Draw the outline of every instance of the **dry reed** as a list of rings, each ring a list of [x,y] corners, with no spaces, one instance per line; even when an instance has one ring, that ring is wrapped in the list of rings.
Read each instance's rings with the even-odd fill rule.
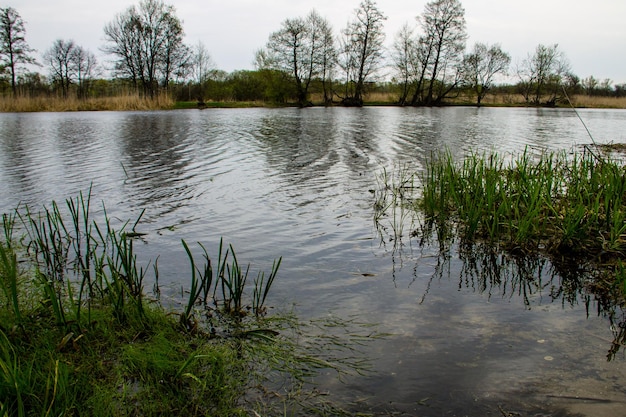
[[[595,96],[581,95],[577,95],[573,97],[572,102],[575,107],[582,108],[607,108],[626,109],[626,97],[615,97]]]
[[[578,108],[605,108],[626,109],[626,97],[612,97],[600,96],[576,95],[570,97],[573,105]],[[517,106],[521,107],[529,105],[520,94],[500,93],[488,94],[482,100],[482,106]],[[475,96],[462,95],[450,102],[455,104],[470,105],[476,105],[476,100]],[[561,103],[568,107],[570,103]]]
[[[169,109],[173,107],[175,103],[168,95],[162,94],[152,99],[141,97],[135,94],[130,94],[111,97],[91,98],[84,99],[72,98],[48,97],[0,97],[0,112],[54,112],[77,111],[136,110],[150,110]]]

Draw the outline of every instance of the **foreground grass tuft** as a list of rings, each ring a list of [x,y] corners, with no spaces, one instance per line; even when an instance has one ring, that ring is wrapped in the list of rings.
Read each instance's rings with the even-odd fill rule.
[[[181,302],[181,310],[166,310],[159,301],[157,264],[150,269],[137,261],[134,240],[139,234],[135,230],[140,219],[115,227],[105,213],[102,222],[94,221],[90,208],[91,194],[81,195],[67,200],[65,206],[54,204],[38,213],[25,208],[4,215],[0,240],[0,416],[169,416],[173,415],[200,416],[275,415],[277,410],[322,409],[323,400],[306,388],[319,369],[332,369],[340,374],[358,372],[364,369],[349,340],[331,338],[333,324],[317,334],[289,313],[270,316],[265,303],[280,266],[280,259],[275,261],[271,272],[248,279],[250,267],[241,265],[232,247],[222,244],[213,263],[202,243],[202,263],[193,253],[194,246],[182,241],[191,265],[192,275],[188,299]],[[151,297],[143,290],[147,279],[155,281],[155,295]]]

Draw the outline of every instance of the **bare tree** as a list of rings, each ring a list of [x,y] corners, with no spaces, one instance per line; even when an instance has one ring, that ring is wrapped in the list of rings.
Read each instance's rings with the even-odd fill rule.
[[[415,42],[415,47],[410,50],[411,53],[409,62],[412,78],[411,88],[413,92],[410,102],[411,105],[421,105],[425,103],[426,87],[432,78],[430,71],[431,57],[433,53],[432,44],[433,40],[422,34]]]
[[[272,61],[276,66],[275,68],[284,71],[292,76],[295,84],[298,103],[302,106],[306,105],[308,89],[311,79],[311,70],[313,63],[310,58],[312,47],[309,42],[309,32],[306,24],[304,18],[293,18],[282,21],[282,28],[278,31],[271,34],[267,46],[269,53],[273,56]]]
[[[403,86],[399,104],[424,105],[438,105],[461,83],[463,71],[462,61],[466,38],[464,10],[458,0],[435,0],[427,3],[423,14],[417,17],[420,30],[417,35],[414,35],[415,30],[406,24],[396,35],[392,56],[397,74],[400,78]]]
[[[324,78],[328,76],[333,55],[332,41],[332,30],[328,21],[320,16],[314,9],[306,18],[295,18],[283,20],[281,29],[271,34],[265,50],[257,52],[257,66],[283,71],[291,76],[296,90],[297,99],[300,106],[310,105],[308,94],[310,85],[313,79],[317,77]]]
[[[94,54],[78,45],[72,40],[65,40],[59,39],[54,42],[52,47],[43,54],[43,58],[49,69],[51,81],[60,88],[63,97],[67,98],[69,94],[71,85],[75,83],[78,87],[77,93],[78,97],[86,97],[91,79],[95,72],[97,63]]]
[[[166,25],[165,36],[165,40],[163,48],[163,58],[162,65],[159,69],[162,75],[162,87],[167,90],[170,82],[173,78],[179,80],[187,78],[192,73],[192,64],[193,54],[192,49],[182,42],[183,34],[182,23],[173,15],[168,15],[169,22]]]
[[[396,34],[392,48],[391,57],[397,78],[402,88],[398,102],[401,105],[405,105],[409,94],[414,75],[415,52],[417,47],[413,29],[406,22]]]
[[[215,65],[206,47],[203,42],[199,41],[193,49],[191,61],[191,71],[194,81],[198,84],[197,97],[198,102],[201,106],[204,102],[204,86],[210,77],[215,68]]]
[[[483,99],[492,86],[496,75],[501,74],[506,74],[511,60],[510,55],[503,51],[499,45],[492,45],[491,47],[483,43],[476,43],[472,52],[464,56],[464,80],[477,97],[477,106],[480,106]]]
[[[566,57],[558,48],[557,43],[549,46],[539,44],[536,48],[534,54],[527,57],[518,68],[517,72],[520,82],[518,85],[520,92],[525,98],[527,102],[531,102],[535,105],[541,104],[542,99],[545,99],[545,104],[551,106],[556,104],[556,102],[560,97],[562,85],[566,79],[570,69],[569,62]]]
[[[0,68],[3,72],[8,71],[13,95],[15,97],[17,94],[16,79],[22,65],[27,64],[36,64],[35,59],[29,54],[35,51],[30,48],[25,39],[25,23],[16,10],[10,7],[0,8]]]
[[[206,47],[202,41],[199,41],[195,46],[193,50],[193,54],[191,62],[192,72],[194,79],[200,85],[206,82],[209,78],[211,73],[216,67]]]
[[[65,99],[68,95],[70,85],[73,81],[75,68],[72,61],[74,52],[76,46],[73,40],[66,41],[66,40],[59,39],[54,42],[52,47],[43,54],[43,58],[50,71],[50,77],[52,82],[60,87],[62,95]]]
[[[76,83],[78,84],[78,91],[77,93],[79,98],[84,98],[88,97],[93,79],[98,73],[98,64],[95,55],[90,51],[78,45],[74,50],[72,58],[75,68]]]
[[[378,8],[374,0],[363,0],[355,12],[355,19],[344,28],[339,62],[345,73],[346,88],[342,100],[344,105],[363,105],[363,96],[366,83],[381,67],[383,56],[385,35],[383,29],[383,24],[386,18]]]
[[[105,26],[104,31],[107,44],[103,50],[117,58],[115,69],[118,75],[127,78],[137,87],[141,87],[144,94],[154,97],[158,90],[159,83],[166,88],[172,76],[177,74],[188,62],[188,50],[182,41],[184,34],[182,24],[176,15],[174,7],[166,4],[159,0],[141,0],[138,7],[132,6],[122,13],[117,15],[112,21]]]
[[[424,33],[420,40],[420,49],[419,54],[424,70],[421,78],[428,80],[424,87],[425,93],[420,103],[415,102],[411,104],[437,105],[460,83],[462,72],[462,59],[467,37],[465,23],[465,12],[459,0],[435,0],[426,4],[424,12],[418,19]]]
[[[322,84],[324,100],[325,105],[332,102],[333,93],[332,90],[332,81],[334,72],[337,62],[337,52],[335,44],[335,40],[332,27],[327,19],[323,18],[314,10],[307,16],[307,21],[316,39],[317,47],[312,57],[316,67],[316,76],[320,78]]]

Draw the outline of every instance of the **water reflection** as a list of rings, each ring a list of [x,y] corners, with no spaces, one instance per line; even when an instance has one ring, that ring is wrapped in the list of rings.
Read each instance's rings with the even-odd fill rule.
[[[335,130],[336,126],[332,118],[321,118],[313,117],[309,114],[293,114],[289,123],[285,123],[285,115],[269,115],[262,118],[258,128],[254,133],[257,144],[265,156],[268,166],[276,169],[291,189],[306,189],[310,187],[314,189],[333,179],[328,177],[332,169],[340,162],[339,151],[335,142],[336,134]],[[317,111],[317,109],[301,109],[300,112]]]
[[[574,382],[590,373],[613,379],[612,370],[597,362],[612,342],[624,343],[622,311],[586,287],[587,272],[583,264],[574,268],[551,259],[529,258],[494,252],[484,247],[465,247],[446,240],[430,239],[410,232],[419,230],[420,220],[390,212],[380,240],[372,223],[373,194],[380,171],[397,166],[419,171],[430,154],[448,148],[458,158],[471,151],[519,151],[527,147],[565,149],[590,141],[585,130],[566,111],[525,109],[453,108],[365,108],[359,109],[209,109],[201,111],[71,113],[56,114],[0,114],[0,211],[12,210],[21,200],[35,207],[72,197],[93,185],[93,203],[105,202],[110,214],[121,219],[134,219],[140,210],[146,209],[140,231],[146,233],[140,249],[147,260],[159,257],[160,279],[177,288],[188,279],[189,264],[179,240],[205,242],[210,252],[223,236],[254,269],[267,270],[276,256],[284,256],[280,273],[273,290],[271,303],[297,303],[297,312],[308,318],[333,311],[385,324],[394,337],[375,346],[372,355],[384,376],[374,381],[358,381],[348,395],[369,391],[384,404],[388,395],[406,398],[406,413],[422,391],[444,410],[460,410],[472,401],[471,388],[483,384],[493,391],[516,395],[528,389],[526,382],[563,379]],[[580,111],[597,142],[617,140],[626,129],[626,111]],[[558,343],[571,344],[571,334],[581,328],[594,336],[551,368],[544,366],[545,355],[555,355]],[[551,351],[536,342],[549,334],[555,341]],[[455,390],[454,404],[444,395],[448,386]],[[553,393],[561,391],[541,385],[536,391]],[[570,365],[587,359],[584,371]],[[444,237],[444,229],[433,233]]]
[[[132,190],[130,194],[140,197],[130,203],[134,206],[146,208],[150,211],[152,216],[163,216],[169,214],[186,205],[188,201],[196,196],[188,181],[187,174],[189,165],[192,160],[187,142],[190,138],[188,133],[190,125],[182,115],[165,113],[159,117],[141,113],[130,115],[122,120],[119,127],[119,144],[122,158],[119,162],[127,176],[124,186]]]
[[[519,298],[528,309],[545,302],[552,303],[558,301],[562,304],[576,305],[579,301],[579,296],[588,300],[588,295],[582,294],[584,279],[584,271],[580,268],[574,266],[567,269],[559,268],[541,256],[533,256],[522,254],[513,254],[503,253],[493,246],[484,244],[474,245],[462,245],[459,249],[459,258],[463,264],[459,281],[459,287],[464,286],[489,296],[498,295],[504,298]]]
[[[398,234],[405,226],[388,227],[376,217],[375,225],[380,237],[380,244],[390,255],[393,268],[392,275],[394,284],[404,268],[412,269],[412,278],[408,287],[424,279],[423,264],[427,263],[432,266],[432,272],[426,280],[419,304],[427,302],[430,290],[435,282],[457,280],[459,290],[468,290],[486,296],[487,302],[495,297],[515,303],[521,302],[528,309],[559,303],[564,309],[583,305],[588,317],[591,313],[609,320],[613,340],[607,348],[607,359],[611,361],[626,344],[626,310],[616,292],[617,288],[604,285],[593,285],[603,273],[601,268],[579,263],[574,259],[550,259],[540,254],[502,251],[497,245],[481,242],[459,241],[447,231],[433,228],[440,227],[429,223],[420,223],[410,236]],[[416,221],[416,213],[401,204],[393,209],[403,213],[398,221],[411,222],[412,227]],[[436,252],[426,250],[437,247]]]

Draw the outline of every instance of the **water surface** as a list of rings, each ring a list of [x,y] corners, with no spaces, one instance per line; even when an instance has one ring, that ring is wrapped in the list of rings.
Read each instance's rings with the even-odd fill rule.
[[[252,270],[269,269],[274,258],[284,257],[269,303],[280,307],[295,304],[296,313],[305,318],[334,315],[375,323],[392,336],[370,343],[364,350],[373,361],[374,373],[339,384],[332,375],[321,379],[334,398],[355,408],[384,413],[393,410],[409,415],[502,415],[500,410],[557,415],[617,415],[625,409],[626,384],[624,355],[607,364],[605,357],[613,336],[608,319],[598,315],[595,300],[579,292],[569,276],[546,260],[518,260],[497,254],[482,263],[453,247],[441,252],[437,243],[419,246],[420,237],[410,238],[411,223],[407,220],[402,241],[375,226],[373,206],[378,174],[405,164],[418,171],[433,151],[448,149],[458,158],[469,152],[496,151],[500,153],[554,149],[570,151],[589,143],[626,142],[626,112],[618,110],[579,110],[592,139],[573,110],[470,108],[367,108],[255,109],[211,109],[195,111],[0,114],[0,211],[7,212],[20,204],[35,207],[72,197],[92,187],[92,206],[106,204],[109,215],[122,220],[134,218],[145,209],[139,231],[146,233],[141,250],[146,260],[158,256],[161,284],[174,288],[188,282],[188,265],[180,240],[204,242],[213,254],[221,236],[235,247],[240,260],[252,262]]]

